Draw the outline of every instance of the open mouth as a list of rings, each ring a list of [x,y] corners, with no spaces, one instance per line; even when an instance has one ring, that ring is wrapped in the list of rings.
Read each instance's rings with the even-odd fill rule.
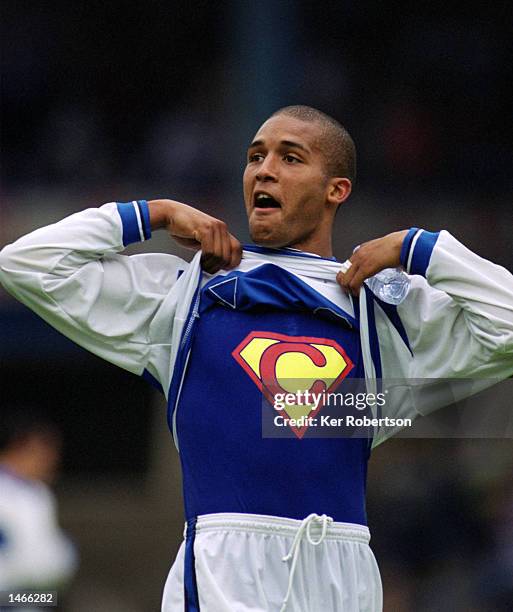
[[[277,208],[281,208],[281,204],[271,196],[267,194],[263,193],[257,193],[254,198],[254,208],[262,209]]]

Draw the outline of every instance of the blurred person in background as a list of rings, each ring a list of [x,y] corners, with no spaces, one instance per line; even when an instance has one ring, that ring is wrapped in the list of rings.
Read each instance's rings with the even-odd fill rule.
[[[78,558],[74,545],[58,525],[56,500],[50,488],[56,478],[61,456],[62,441],[60,431],[44,413],[30,406],[2,408],[0,416],[0,590],[59,590],[68,584],[76,571]]]

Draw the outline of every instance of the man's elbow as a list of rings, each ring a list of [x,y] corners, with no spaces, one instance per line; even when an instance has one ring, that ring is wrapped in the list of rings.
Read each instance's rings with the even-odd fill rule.
[[[510,321],[501,321],[500,324],[495,323],[494,328],[494,333],[488,333],[479,338],[483,350],[487,351],[492,359],[495,355],[501,359],[504,355],[508,355],[510,360],[513,358],[513,319]]]
[[[502,344],[500,349],[503,354],[508,355],[513,364],[513,322],[511,326],[504,331]]]
[[[23,265],[23,258],[20,253],[20,247],[15,243],[7,245],[0,250],[0,285],[3,285],[8,290],[18,284],[20,276],[20,273],[27,267]]]
[[[3,285],[6,278],[9,274],[13,267],[13,260],[14,254],[16,250],[13,244],[9,244],[0,250],[0,281]]]

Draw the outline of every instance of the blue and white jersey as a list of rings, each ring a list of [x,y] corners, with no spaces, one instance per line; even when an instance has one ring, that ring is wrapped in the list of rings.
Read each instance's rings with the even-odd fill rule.
[[[365,480],[370,444],[368,439],[329,439],[308,437],[307,426],[291,433],[291,438],[268,439],[262,436],[262,410],[272,414],[275,407],[265,398],[263,386],[290,376],[291,382],[301,387],[301,374],[340,391],[347,379],[364,377],[358,321],[294,275],[275,264],[265,263],[244,272],[238,270],[212,278],[200,289],[198,312],[183,348],[185,373],[177,366],[174,376],[181,395],[176,399],[174,388],[169,397],[180,447],[186,515],[188,519],[203,514],[230,512],[271,515],[300,518],[322,510],[338,521],[365,524]]]
[[[159,384],[169,401],[169,421],[182,459],[187,516],[216,512],[266,513],[297,518],[313,512],[328,512],[339,521],[365,523],[364,496],[369,440],[317,440],[307,436],[276,440],[261,437],[263,394],[258,382],[279,362],[286,372],[294,371],[296,354],[311,368],[322,368],[332,355],[342,368],[340,386],[354,377],[364,378],[368,392],[376,391],[380,379],[473,378],[485,381],[504,379],[513,374],[513,277],[507,270],[475,255],[444,230],[436,234],[413,228],[404,242],[401,262],[411,277],[411,291],[397,308],[380,303],[365,286],[354,303],[339,287],[335,278],[340,265],[333,261],[286,250],[247,249],[237,270],[210,275],[201,272],[199,253],[190,263],[169,254],[120,255],[128,243],[151,238],[146,201],[122,204],[111,203],[77,213],[53,225],[35,231],[3,249],[0,255],[0,280],[6,289],[64,334],[96,355]],[[421,407],[404,402],[400,394],[395,398],[398,417],[437,409],[450,400],[432,394]],[[371,445],[381,444],[388,434],[377,429]]]

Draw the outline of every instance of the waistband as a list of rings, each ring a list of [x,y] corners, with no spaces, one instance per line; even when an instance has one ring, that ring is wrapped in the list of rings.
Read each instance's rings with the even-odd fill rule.
[[[197,516],[196,533],[211,531],[237,531],[249,533],[257,533],[294,538],[304,521],[296,519],[266,515],[239,513],[215,513]],[[323,539],[334,540],[356,541],[368,544],[370,540],[370,533],[367,526],[356,524],[331,521],[325,528]],[[310,529],[311,536],[319,537],[323,530],[323,526],[317,522],[312,522]]]

